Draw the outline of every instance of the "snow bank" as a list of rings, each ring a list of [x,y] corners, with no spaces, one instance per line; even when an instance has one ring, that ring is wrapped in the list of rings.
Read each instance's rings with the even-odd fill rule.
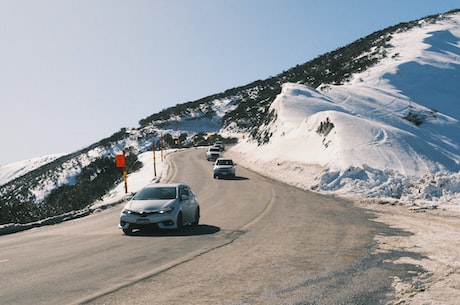
[[[460,70],[460,13],[431,24],[425,24],[393,35],[386,57],[377,65],[360,73],[354,74],[350,81],[342,85],[323,85],[318,88],[312,88],[299,84],[284,84],[282,91],[270,107],[276,112],[276,120],[264,128],[270,129],[272,136],[268,144],[262,145],[246,140],[232,148],[231,153],[241,165],[284,182],[306,189],[355,197],[376,199],[382,202],[398,202],[405,205],[428,206],[439,206],[460,211],[460,114],[458,105]]]

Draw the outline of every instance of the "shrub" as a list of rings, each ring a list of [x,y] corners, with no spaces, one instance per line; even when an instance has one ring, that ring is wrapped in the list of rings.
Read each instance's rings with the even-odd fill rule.
[[[327,116],[326,121],[322,121],[316,131],[318,134],[322,135],[327,136],[332,129],[334,128],[334,124],[331,122],[330,121],[328,117]]]
[[[417,113],[415,112],[411,109],[408,113],[404,118],[406,120],[413,123],[417,126],[421,125],[426,119],[426,115],[421,113]]]

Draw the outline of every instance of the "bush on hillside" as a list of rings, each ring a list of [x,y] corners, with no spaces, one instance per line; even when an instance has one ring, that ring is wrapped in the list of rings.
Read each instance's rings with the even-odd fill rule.
[[[327,136],[334,127],[334,125],[329,119],[329,117],[327,117],[325,121],[320,122],[320,124],[317,129],[316,132],[321,135],[326,136]]]

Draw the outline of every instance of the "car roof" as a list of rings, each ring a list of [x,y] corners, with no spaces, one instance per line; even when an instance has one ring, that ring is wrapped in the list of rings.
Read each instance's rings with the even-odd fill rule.
[[[159,187],[157,188],[164,187],[174,187],[183,186],[187,186],[186,184],[182,183],[151,183],[144,186],[144,188],[147,187],[151,188],[152,187]]]

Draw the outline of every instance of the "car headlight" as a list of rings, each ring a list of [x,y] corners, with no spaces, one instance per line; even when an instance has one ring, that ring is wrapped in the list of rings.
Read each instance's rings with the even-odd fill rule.
[[[174,208],[172,207],[165,207],[167,208],[163,208],[159,210],[159,214],[163,214],[170,213],[172,212]]]
[[[131,211],[127,209],[123,209],[121,213],[124,215],[128,215],[132,213]]]

